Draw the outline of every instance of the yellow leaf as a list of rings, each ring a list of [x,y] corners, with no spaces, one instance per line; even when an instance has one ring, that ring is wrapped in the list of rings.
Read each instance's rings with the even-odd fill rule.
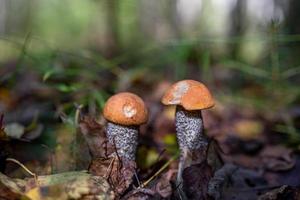
[[[246,119],[248,120],[241,120],[235,123],[234,127],[235,131],[235,132],[239,138],[247,140],[249,139],[253,139],[258,138],[260,134],[261,134],[263,130],[263,126],[261,122],[256,120],[250,120]]]
[[[164,136],[163,141],[166,145],[176,145],[177,144],[176,135],[174,134],[168,134]]]
[[[41,200],[43,199],[40,192],[40,188],[38,187],[36,187],[28,191],[25,195],[32,200]]]

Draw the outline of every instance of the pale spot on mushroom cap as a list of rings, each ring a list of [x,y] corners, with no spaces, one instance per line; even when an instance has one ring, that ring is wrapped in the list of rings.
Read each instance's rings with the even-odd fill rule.
[[[188,91],[189,87],[190,87],[188,83],[183,81],[184,82],[180,82],[176,85],[175,90],[173,93],[173,97],[169,102],[169,103],[174,104],[180,104],[181,99],[184,94]]]
[[[127,105],[123,107],[123,112],[126,117],[129,118],[133,117],[137,112],[137,110],[133,107],[129,105]]]

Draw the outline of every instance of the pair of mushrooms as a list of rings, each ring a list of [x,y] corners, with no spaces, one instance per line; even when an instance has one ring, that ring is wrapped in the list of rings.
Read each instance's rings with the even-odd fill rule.
[[[199,82],[192,80],[183,80],[172,85],[166,92],[162,99],[162,103],[165,105],[176,105],[175,123],[176,127],[177,137],[181,153],[181,157],[179,165],[178,179],[180,179],[185,160],[187,155],[197,151],[197,150],[207,146],[208,141],[203,132],[203,122],[201,112],[202,109],[206,109],[212,107],[214,103],[212,96],[206,86]],[[103,114],[108,122],[107,127],[107,135],[110,143],[114,144],[116,147],[118,155],[124,160],[135,160],[135,156],[138,140],[139,125],[146,123],[148,118],[148,112],[142,99],[135,94],[124,92],[115,95],[109,98],[105,105]]]

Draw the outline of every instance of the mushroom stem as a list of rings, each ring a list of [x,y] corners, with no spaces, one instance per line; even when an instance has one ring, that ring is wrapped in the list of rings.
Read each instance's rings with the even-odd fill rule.
[[[181,182],[182,178],[182,173],[185,168],[195,163],[199,163],[205,159],[205,155],[206,149],[208,145],[208,140],[204,133],[203,119],[202,118],[201,110],[197,110],[191,111],[186,110],[181,106],[177,106],[176,108],[175,121],[177,136],[178,141],[181,153],[177,178],[177,182]]]
[[[123,159],[133,161],[135,160],[135,156],[138,142],[138,137],[139,127],[137,126],[128,126],[116,124],[112,122],[108,122],[107,127],[107,135],[110,143],[115,145],[117,150],[118,155]]]

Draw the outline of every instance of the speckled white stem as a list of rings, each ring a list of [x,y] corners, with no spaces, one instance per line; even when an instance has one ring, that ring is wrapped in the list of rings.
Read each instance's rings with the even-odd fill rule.
[[[138,137],[139,127],[137,126],[126,126],[117,124],[110,122],[108,122],[107,127],[107,136],[109,140],[110,143],[115,145],[119,156],[128,160],[132,160],[133,161],[135,160],[135,156],[138,143]]]
[[[175,119],[176,130],[177,134],[177,138],[181,152],[181,155],[178,170],[177,178],[177,182],[180,183],[182,179],[182,174],[183,170],[187,167],[193,162],[193,158],[187,158],[192,156],[198,150],[202,150],[206,148],[208,144],[208,140],[204,133],[204,129],[202,117],[201,110],[191,111],[187,111],[181,106],[177,106],[176,110]]]
[[[188,148],[186,149],[194,150],[207,145],[208,141],[206,136],[205,136],[203,132],[204,128],[203,123],[201,112],[201,110],[192,111],[188,111],[183,108],[184,107],[178,106],[177,105],[175,117],[175,122],[178,142],[181,149]]]

